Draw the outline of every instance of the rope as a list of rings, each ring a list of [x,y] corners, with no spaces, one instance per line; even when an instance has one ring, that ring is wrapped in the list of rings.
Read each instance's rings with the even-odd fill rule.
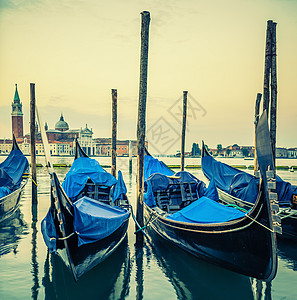
[[[259,222],[251,217],[247,214],[244,215],[258,224],[266,229],[271,232],[273,232],[275,231],[271,229]]]
[[[76,232],[74,232],[67,236],[62,238],[55,238],[53,237],[49,239],[51,240],[58,240],[62,241],[67,239],[74,235],[75,234],[79,235],[79,233],[75,231]]]
[[[290,214],[284,216],[280,216],[281,219],[285,219],[286,218],[294,215],[297,214],[297,212],[295,209],[292,213],[288,213]],[[278,215],[281,213],[286,213],[291,211],[291,208],[287,209],[286,209],[279,212]]]
[[[31,175],[32,174],[26,173],[23,174],[28,176],[21,176],[24,178],[30,178],[35,185],[38,186],[38,185],[34,180]]]
[[[157,215],[153,220],[151,220],[153,215],[151,215],[150,218],[146,224],[141,228],[140,228],[136,231],[134,232],[136,233],[148,227],[149,224],[155,221],[158,217]]]
[[[139,229],[135,232],[134,233],[134,234],[138,232],[139,231],[141,231],[144,235],[144,236],[148,238],[146,234],[142,229],[137,221],[133,211],[132,205],[130,204],[129,205],[129,209],[130,207],[132,217],[136,225]],[[129,200],[127,201],[130,203]]]
[[[237,209],[246,213],[248,210],[245,209],[238,206],[234,204],[225,204],[225,206],[229,207],[233,207]]]

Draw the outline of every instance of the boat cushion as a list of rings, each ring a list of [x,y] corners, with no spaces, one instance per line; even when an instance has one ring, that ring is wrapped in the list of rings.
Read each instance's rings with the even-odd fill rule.
[[[177,212],[167,216],[167,218],[171,220],[184,222],[189,223],[221,223],[226,222],[243,217],[244,217],[245,213],[235,208],[231,207],[227,207],[223,205],[204,196]]]

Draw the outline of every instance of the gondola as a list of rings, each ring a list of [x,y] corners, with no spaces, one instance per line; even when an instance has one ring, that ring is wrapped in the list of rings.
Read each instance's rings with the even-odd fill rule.
[[[44,240],[51,253],[53,253],[59,256],[73,275],[74,279],[77,280],[88,271],[103,261],[115,251],[122,242],[126,236],[130,214],[129,209],[129,203],[126,194],[127,190],[120,171],[117,179],[103,169],[97,161],[88,157],[81,148],[76,140],[76,152],[75,159],[70,170],[66,175],[65,179],[61,185],[57,176],[52,166],[48,149],[47,138],[42,126],[40,126],[46,155],[48,168],[51,179],[51,205],[46,217],[42,220],[41,227]],[[39,122],[41,124],[40,117],[37,110]]]
[[[202,143],[202,153],[201,164],[203,173],[208,180],[214,180],[218,189],[221,201],[227,204],[241,207],[247,210],[252,208],[256,200],[259,187],[259,179],[249,173],[242,171],[216,160],[215,158],[211,156],[205,147],[204,143]],[[279,237],[295,240],[297,241],[297,186],[292,185],[288,182],[284,181],[278,176],[276,176],[276,185],[278,197],[279,209],[278,215],[281,219],[282,225],[282,234],[279,234]]]
[[[13,143],[11,151],[7,158],[0,164],[0,223],[8,218],[13,215],[19,206],[20,200],[26,184],[28,180],[29,164],[27,158],[24,156],[17,143],[13,133]]]
[[[200,181],[188,172],[181,172],[164,175],[162,171],[170,173],[170,169],[162,163],[158,164],[155,159],[146,155],[145,174],[144,212],[146,224],[159,235],[173,244],[194,255],[205,260],[235,272],[265,281],[270,281],[275,277],[277,269],[277,258],[275,232],[277,228],[273,222],[273,215],[268,194],[266,172],[269,168],[273,170],[272,160],[267,159],[271,154],[271,148],[267,147],[265,140],[268,128],[267,117],[263,115],[257,128],[257,149],[259,146],[259,160],[262,176],[261,187],[255,204],[251,210],[244,212],[232,207],[227,207],[219,203],[214,181],[206,190]],[[149,168],[151,160],[155,167]],[[146,170],[150,170],[151,174],[146,174]],[[153,173],[155,168],[159,173]]]

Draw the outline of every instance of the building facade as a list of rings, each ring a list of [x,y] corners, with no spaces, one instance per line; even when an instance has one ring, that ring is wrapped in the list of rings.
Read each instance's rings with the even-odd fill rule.
[[[48,123],[45,123],[44,128],[48,138],[49,146],[51,155],[73,156],[75,152],[75,140],[77,139],[85,153],[89,156],[111,156],[111,138],[98,138],[94,139],[92,128],[88,128],[87,123],[85,128],[75,129],[71,129],[61,113],[59,120],[56,123],[54,129],[49,129]],[[29,133],[24,135],[23,130],[23,118],[22,105],[16,84],[14,99],[12,103],[12,129],[17,139],[17,141],[22,152],[26,155],[31,155],[30,142],[31,138]],[[137,155],[137,142],[134,140],[117,140],[116,151],[118,156],[133,156]],[[36,146],[36,155],[44,155],[44,150],[41,137],[41,133],[36,122],[36,130],[35,134]],[[10,152],[12,145],[12,139],[0,139],[0,154],[7,154]],[[145,143],[146,147],[148,146],[147,140]]]

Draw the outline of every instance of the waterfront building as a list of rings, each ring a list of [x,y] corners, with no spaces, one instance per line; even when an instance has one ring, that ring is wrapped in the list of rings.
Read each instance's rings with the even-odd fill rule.
[[[288,158],[297,158],[297,148],[289,148],[287,152],[288,154]]]
[[[75,152],[74,146],[75,144],[75,139],[77,139],[85,153],[90,156],[111,156],[111,138],[93,138],[93,130],[86,124],[85,128],[75,129],[70,129],[69,125],[65,120],[62,112],[59,119],[55,124],[54,129],[50,129],[46,121],[44,126],[48,139],[50,151],[51,155],[68,155],[72,156]],[[22,106],[16,84],[14,99],[12,103],[12,129],[17,139],[20,148],[25,155],[30,155],[30,134],[23,134],[23,117]],[[133,140],[117,140],[116,152],[118,156],[128,156],[129,154],[133,156],[137,155],[137,141]],[[41,137],[41,133],[36,122],[36,130],[35,134],[36,144],[36,155],[44,155],[44,150]],[[12,144],[12,139],[0,139],[0,154],[9,154]],[[148,148],[148,143],[146,140],[145,144]]]
[[[278,147],[277,149],[276,147],[276,158],[287,158],[288,156],[288,150],[285,148]]]

